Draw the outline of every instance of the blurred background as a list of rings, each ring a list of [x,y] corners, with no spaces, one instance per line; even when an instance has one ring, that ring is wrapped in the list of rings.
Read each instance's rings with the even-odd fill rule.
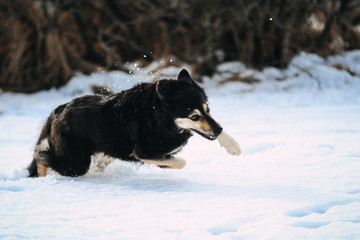
[[[64,85],[78,72],[89,74],[101,69],[106,71],[113,70],[128,71],[125,66],[130,62],[136,62],[143,67],[154,61],[176,58],[176,61],[165,61],[169,64],[191,64],[194,76],[212,76],[218,64],[230,61],[240,61],[252,68],[261,69],[267,66],[284,68],[295,55],[302,51],[314,53],[324,57],[345,51],[360,48],[360,0],[191,0],[73,0],[0,0],[0,90],[5,91],[30,93]]]

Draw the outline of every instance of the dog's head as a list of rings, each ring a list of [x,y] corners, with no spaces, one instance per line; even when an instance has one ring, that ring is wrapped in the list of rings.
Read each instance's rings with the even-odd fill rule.
[[[207,97],[203,89],[198,85],[194,81],[186,70],[182,70],[178,76],[178,80],[161,80],[156,83],[156,91],[161,101],[166,105],[166,109],[172,117],[176,125],[179,129],[198,133],[199,134],[209,140],[215,140],[222,131],[221,127],[213,118],[210,114],[210,109],[207,101]]]

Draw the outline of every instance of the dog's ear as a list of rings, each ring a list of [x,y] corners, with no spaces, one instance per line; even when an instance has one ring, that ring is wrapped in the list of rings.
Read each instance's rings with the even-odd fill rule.
[[[181,81],[186,81],[190,83],[195,83],[195,82],[191,77],[187,70],[183,69],[179,74],[178,76],[178,80]]]
[[[160,81],[157,81],[156,84],[156,92],[159,98],[162,99],[163,99],[163,97],[161,93],[160,92]]]

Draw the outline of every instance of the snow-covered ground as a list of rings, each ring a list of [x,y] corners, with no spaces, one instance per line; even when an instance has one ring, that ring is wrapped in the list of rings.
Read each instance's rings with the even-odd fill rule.
[[[222,125],[226,131],[239,141],[243,151],[240,157],[230,156],[216,141],[212,142],[195,135],[179,155],[187,160],[187,166],[182,170],[164,170],[154,166],[134,164],[116,161],[100,174],[91,173],[79,178],[62,177],[52,173],[44,178],[29,179],[25,169],[32,159],[33,149],[43,122],[54,107],[76,96],[90,93],[90,84],[105,85],[114,90],[123,90],[140,81],[150,81],[156,74],[145,74],[151,70],[137,70],[135,65],[133,75],[117,72],[93,74],[89,77],[79,75],[62,89],[39,92],[33,95],[0,93],[0,239],[360,239],[360,50],[325,59],[309,54],[301,54],[294,59],[288,69],[282,70],[269,68],[259,71],[248,69],[240,63],[229,63],[219,66],[218,73],[211,82],[206,77],[203,85],[208,93],[212,114]],[[232,82],[222,85],[217,84],[230,75],[240,75],[248,74],[256,77],[261,83],[250,85]],[[179,70],[170,68],[163,74],[174,75]],[[346,68],[332,67],[337,64]]]

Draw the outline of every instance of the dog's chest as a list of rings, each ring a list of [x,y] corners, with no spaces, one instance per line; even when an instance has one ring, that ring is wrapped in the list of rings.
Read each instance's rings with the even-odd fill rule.
[[[169,152],[168,155],[171,155],[176,153],[180,151],[186,143],[187,142],[184,143],[178,147]]]
[[[175,154],[176,153],[180,151],[186,144],[188,140],[191,135],[187,134],[180,134],[170,139],[167,139],[167,141],[165,141],[165,146],[163,146],[168,148],[167,151],[169,155]]]

